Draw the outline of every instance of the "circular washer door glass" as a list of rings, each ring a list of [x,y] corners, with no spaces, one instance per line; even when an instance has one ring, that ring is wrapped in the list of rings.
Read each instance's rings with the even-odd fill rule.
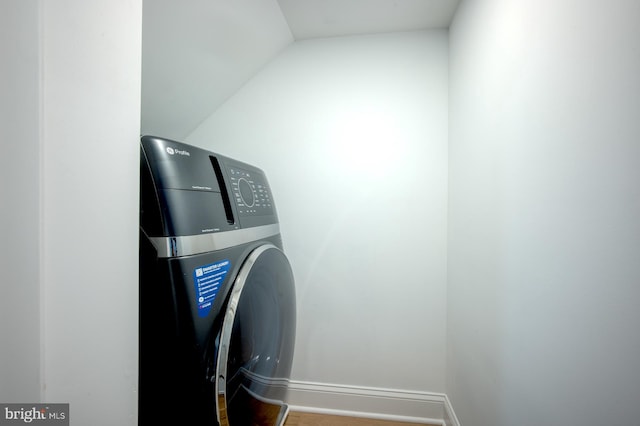
[[[295,338],[295,325],[296,317],[294,280],[290,264],[283,252],[269,243],[254,250],[244,263],[235,281],[229,301],[222,329],[217,370],[218,417],[221,425],[279,425],[285,419],[287,407],[284,402],[291,369]]]

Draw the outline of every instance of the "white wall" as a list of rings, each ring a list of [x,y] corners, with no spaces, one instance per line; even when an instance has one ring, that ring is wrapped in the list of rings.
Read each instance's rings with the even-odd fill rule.
[[[629,425],[638,423],[640,386],[640,197],[640,49],[640,3],[634,0],[616,0],[607,2],[479,0],[462,2],[450,32],[450,168],[447,392],[462,424],[478,426],[547,425]]]
[[[1,164],[1,230],[3,237],[0,324],[0,402],[70,402],[72,424],[113,425],[137,425],[137,264],[138,152],[140,109],[141,2],[131,0],[88,2],[73,0],[53,2],[19,0],[1,2],[0,51],[5,64],[0,82]]]
[[[0,57],[2,61],[0,84],[0,139],[1,143],[0,166],[0,233],[2,240],[0,247],[0,392],[0,402],[38,401],[40,397],[40,260],[39,252],[40,210],[40,164],[39,143],[40,121],[40,75],[39,71],[40,37],[37,0],[13,0],[0,2]]]
[[[447,32],[437,31],[311,40],[292,44],[188,137],[187,141],[260,166],[266,171],[275,194],[286,251],[291,260],[297,281],[298,329],[293,380],[415,390],[444,391],[445,346],[447,142]]]
[[[137,425],[137,312],[138,192],[142,5],[140,0],[109,0],[103,1],[61,0],[54,2],[44,1],[40,4],[43,50],[43,144],[42,194],[44,231],[41,239],[43,290],[44,402],[70,402],[71,423],[78,425]]]

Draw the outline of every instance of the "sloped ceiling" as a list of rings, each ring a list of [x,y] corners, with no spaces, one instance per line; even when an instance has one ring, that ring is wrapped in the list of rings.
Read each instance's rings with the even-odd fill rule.
[[[448,27],[460,0],[179,0],[145,0],[143,6],[142,105],[141,132],[180,140],[184,138],[285,47],[296,40],[312,38]]]
[[[143,4],[142,75],[142,109],[141,132],[181,140],[188,134],[284,47],[293,42],[293,37],[276,1],[277,0],[146,0]]]

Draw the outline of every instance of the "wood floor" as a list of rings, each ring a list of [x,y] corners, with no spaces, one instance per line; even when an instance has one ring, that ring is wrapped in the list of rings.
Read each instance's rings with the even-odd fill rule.
[[[284,426],[425,426],[426,424],[411,423],[403,422],[381,420],[361,418],[328,415],[308,413],[290,412],[285,422]],[[427,425],[434,426],[436,425]]]

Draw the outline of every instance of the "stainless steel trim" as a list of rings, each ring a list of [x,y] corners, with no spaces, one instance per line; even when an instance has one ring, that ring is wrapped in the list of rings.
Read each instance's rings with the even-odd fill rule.
[[[278,223],[249,228],[197,235],[170,237],[149,237],[149,239],[156,249],[159,258],[177,257],[197,254],[212,251],[219,250],[277,235],[280,231]]]
[[[265,244],[252,251],[241,268],[234,283],[229,299],[221,330],[217,363],[216,362],[215,399],[217,406],[217,415],[220,426],[229,426],[227,406],[226,386],[227,374],[227,364],[230,346],[231,335],[239,301],[248,276],[254,264],[261,254],[268,250],[273,249],[279,250],[274,244]]]

